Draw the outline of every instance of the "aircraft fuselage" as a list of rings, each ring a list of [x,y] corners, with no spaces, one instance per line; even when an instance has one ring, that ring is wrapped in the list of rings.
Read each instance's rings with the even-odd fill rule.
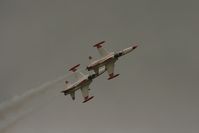
[[[104,57],[100,59],[96,60],[89,65],[87,67],[88,72],[89,71],[94,69],[95,68],[99,68],[105,65],[110,62],[114,61],[114,63],[117,59],[113,56],[115,55],[114,52],[111,52],[111,53]]]
[[[129,47],[118,52],[117,53],[113,52],[110,53],[106,56],[94,61],[90,64],[87,66],[87,69],[88,71],[97,69],[101,67],[106,65],[107,64],[111,62],[115,63],[118,59],[120,57],[129,53],[135,49],[136,48],[138,47],[136,46],[132,46],[130,47]]]
[[[89,85],[92,81],[92,79],[84,78],[82,79],[81,79],[73,84],[67,87],[69,88],[65,91],[75,91],[79,89],[84,86]]]

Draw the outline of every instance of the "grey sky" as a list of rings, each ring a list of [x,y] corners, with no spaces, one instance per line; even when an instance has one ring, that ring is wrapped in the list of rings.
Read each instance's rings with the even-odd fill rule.
[[[199,18],[198,14],[199,10],[198,6],[199,2],[192,0],[136,0],[132,1],[104,0],[97,1],[91,0],[82,1],[46,0],[33,1],[29,0],[1,0],[0,5],[0,59],[1,63],[0,68],[0,103],[17,94],[20,94],[45,82],[56,78],[63,74],[67,74],[67,68],[77,63],[81,63],[83,67],[87,64],[89,55],[96,57],[99,53],[91,46],[97,42],[104,40],[106,41],[105,47],[109,50],[118,50],[131,46],[134,42],[140,45],[136,50],[117,62],[116,71],[122,75],[111,81],[106,81],[107,76],[106,74],[98,79],[91,85],[92,93],[95,97],[89,104],[81,104],[81,97],[75,103],[68,97],[64,97],[61,95],[55,99],[51,103],[27,117],[13,127],[10,132],[30,133],[41,132],[45,133],[62,132],[78,133],[91,132],[99,133],[104,132],[108,133],[113,132],[117,133],[121,132],[134,133],[188,133],[186,132],[195,133],[199,131],[199,100],[198,96],[199,66],[198,58],[199,40],[198,36],[199,32],[198,26]]]

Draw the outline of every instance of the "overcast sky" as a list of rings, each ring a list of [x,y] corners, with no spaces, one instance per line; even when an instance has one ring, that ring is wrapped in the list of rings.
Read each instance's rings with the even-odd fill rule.
[[[68,73],[67,70],[69,67],[79,63],[84,67],[88,64],[88,55],[99,57],[97,51],[91,46],[96,43],[105,40],[106,42],[105,47],[110,51],[116,51],[130,46],[134,43],[139,44],[139,48],[119,60],[116,66],[116,73],[122,74],[115,79],[110,81],[106,81],[107,75],[105,74],[97,79],[91,86],[91,93],[96,97],[86,105],[81,103],[81,95],[78,94],[77,101],[73,102],[70,97],[59,96],[43,107],[14,125],[8,132],[11,133],[52,133],[56,132],[63,133],[113,133],[160,133],[199,133],[199,99],[198,95],[199,91],[199,51],[199,31],[198,27],[199,21],[199,2],[195,0],[103,0],[86,0],[82,1],[70,0],[40,0],[36,1],[30,0],[0,0],[0,7],[0,87],[1,91],[0,96],[0,103],[9,99],[17,94],[20,94],[35,87],[39,86],[43,83]],[[49,94],[53,97],[53,93],[60,93],[55,91]]]

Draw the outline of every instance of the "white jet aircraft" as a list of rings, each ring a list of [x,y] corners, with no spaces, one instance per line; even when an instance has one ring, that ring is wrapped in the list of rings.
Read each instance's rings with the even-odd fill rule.
[[[78,67],[81,65],[79,64],[75,66],[70,69],[69,71],[72,71],[75,75],[75,77],[77,80],[75,83],[71,84],[70,85],[68,81],[65,81],[67,88],[67,89],[60,92],[65,94],[63,95],[68,95],[69,93],[71,97],[74,101],[75,99],[75,91],[79,90],[80,88],[83,98],[84,96],[84,100],[83,103],[84,103],[92,99],[94,96],[89,97],[89,90],[90,90],[89,86],[95,78],[102,74],[106,71],[104,67],[104,69],[100,69],[99,72],[99,73],[92,74],[90,75],[88,74],[86,75],[79,71],[77,71],[77,67]]]
[[[118,74],[114,74],[114,69],[115,63],[118,59],[120,57],[132,51],[138,47],[138,45],[135,45],[128,48],[122,50],[118,52],[109,52],[105,49],[103,48],[102,44],[106,42],[104,41],[101,42],[94,45],[94,47],[96,47],[98,51],[101,56],[101,58],[97,60],[93,61],[91,61],[91,63],[87,66],[87,70],[89,71],[94,70],[95,73],[99,73],[99,69],[104,66],[105,66],[105,70],[106,69],[109,76],[108,80],[112,79],[120,75]],[[92,58],[90,55],[89,59],[91,60]]]

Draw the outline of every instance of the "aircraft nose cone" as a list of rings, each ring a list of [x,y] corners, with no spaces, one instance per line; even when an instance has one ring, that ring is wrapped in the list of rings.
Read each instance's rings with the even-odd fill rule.
[[[134,49],[135,49],[139,46],[137,45],[136,45],[131,48]]]

